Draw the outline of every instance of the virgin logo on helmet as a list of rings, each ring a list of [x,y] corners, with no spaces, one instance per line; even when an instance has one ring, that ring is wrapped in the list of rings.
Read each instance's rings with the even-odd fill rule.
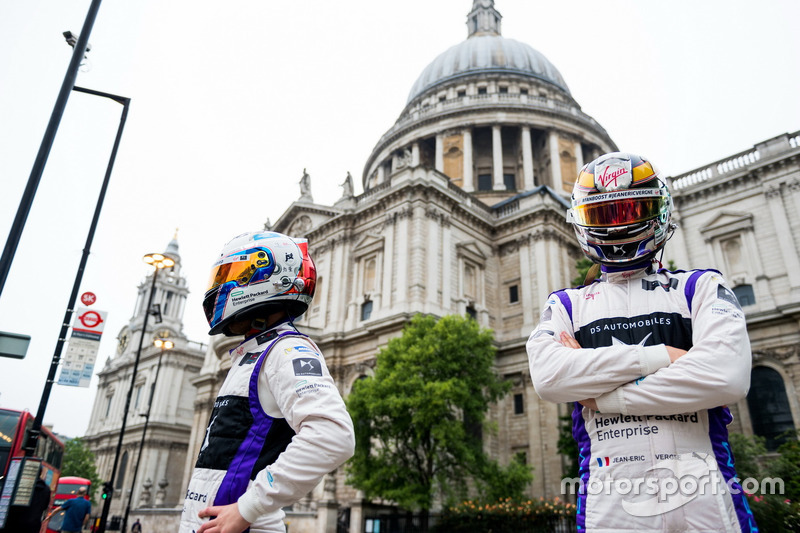
[[[602,175],[598,176],[598,181],[600,185],[604,188],[608,188],[613,182],[613,186],[616,187],[618,186],[618,178],[626,173],[626,170],[622,168],[618,168],[612,171],[611,172],[610,167],[605,167],[603,171]]]

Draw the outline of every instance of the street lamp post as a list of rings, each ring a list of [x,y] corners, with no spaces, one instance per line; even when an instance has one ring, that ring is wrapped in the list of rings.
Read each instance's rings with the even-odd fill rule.
[[[127,529],[127,524],[130,512],[133,493],[135,489],[136,481],[149,422],[152,405],[163,357],[165,351],[172,349],[175,344],[169,340],[159,338],[154,340],[154,345],[160,349],[159,357],[156,369],[156,373],[151,388],[151,392],[146,414],[141,415],[145,417],[145,421],[140,442],[137,459],[134,469],[132,482],[125,512],[121,526],[121,532],[126,533]]]
[[[111,501],[113,497],[113,489],[119,461],[132,394],[135,384],[141,352],[149,315],[151,311],[159,269],[171,267],[175,264],[174,260],[160,253],[152,253],[144,256],[143,260],[154,267],[151,287],[145,314],[143,320],[142,329],[134,362],[130,386],[127,395],[120,432],[109,482],[112,488],[104,502],[98,529],[98,533],[105,533],[106,524]]]
[[[93,216],[82,253],[56,345],[36,416],[32,427],[28,434],[25,446],[26,457],[34,454],[41,431],[41,426],[55,379],[56,371],[60,363],[63,347],[71,321],[80,287],[104,201],[127,116],[130,102],[130,98],[73,86],[73,90],[111,99],[121,104],[123,108],[112,151],[108,162]]]

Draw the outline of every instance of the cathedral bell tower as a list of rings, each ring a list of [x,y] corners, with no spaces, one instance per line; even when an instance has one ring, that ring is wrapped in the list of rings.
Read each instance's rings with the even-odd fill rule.
[[[129,504],[131,511],[130,523],[135,518],[145,519],[147,513],[159,513],[154,510],[178,505],[181,500],[180,486],[191,430],[195,388],[190,384],[202,366],[206,345],[188,340],[183,332],[183,316],[189,291],[186,280],[182,275],[178,242],[175,236],[162,254],[175,261],[174,266],[151,272],[138,286],[133,315],[119,333],[116,353],[108,358],[102,370],[98,373],[99,383],[89,424],[84,440],[95,454],[97,471],[102,479],[110,480],[115,462],[118,470],[113,474],[115,495],[110,506],[110,520],[123,516]],[[121,449],[118,458],[116,451],[127,403],[128,409]],[[170,340],[159,347],[154,344],[155,339]],[[147,309],[151,287],[154,291],[151,307]]]

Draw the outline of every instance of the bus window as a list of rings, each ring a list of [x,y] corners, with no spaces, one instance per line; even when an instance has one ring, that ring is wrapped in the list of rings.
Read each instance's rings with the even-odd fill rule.
[[[4,477],[7,470],[11,456],[17,426],[20,416],[20,412],[11,411],[2,409],[0,412],[0,472]]]

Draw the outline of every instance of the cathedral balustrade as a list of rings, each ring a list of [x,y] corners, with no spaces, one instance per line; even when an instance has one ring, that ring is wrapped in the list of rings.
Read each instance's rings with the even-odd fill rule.
[[[493,209],[480,201],[474,200],[472,195],[466,192],[460,187],[448,181],[448,186],[449,190],[459,196],[463,201],[463,205],[479,208],[488,214],[493,215]]]
[[[418,107],[403,114],[394,125],[380,140],[378,146],[382,144],[396,134],[398,130],[403,129],[417,122],[421,122],[447,111],[466,110],[486,111],[488,105],[493,103],[505,106],[512,105],[517,106],[521,109],[536,109],[550,112],[555,111],[570,115],[600,131],[606,132],[593,118],[579,110],[579,108],[573,104],[541,96],[536,96],[520,93],[488,93],[490,94],[466,95],[440,101],[433,105]]]
[[[391,181],[387,179],[387,180],[381,183],[370,188],[360,195],[355,198],[356,205],[362,205],[370,202],[372,197],[378,194],[383,191],[391,188]]]
[[[787,152],[798,149],[800,145],[800,131],[775,137],[748,149],[721,160],[716,161],[702,167],[672,178],[671,187],[676,191],[683,190],[705,182],[719,180],[756,164],[764,157],[778,156]],[[766,156],[762,155],[761,147],[766,151]]]
[[[723,160],[720,160],[704,167],[678,176],[672,179],[672,189],[676,191],[688,188],[692,186],[725,177],[729,174],[749,166],[760,160],[760,154],[758,150],[754,149],[750,149]]]
[[[520,203],[518,199],[504,205],[495,212],[495,216],[498,220],[506,217],[520,210]]]

